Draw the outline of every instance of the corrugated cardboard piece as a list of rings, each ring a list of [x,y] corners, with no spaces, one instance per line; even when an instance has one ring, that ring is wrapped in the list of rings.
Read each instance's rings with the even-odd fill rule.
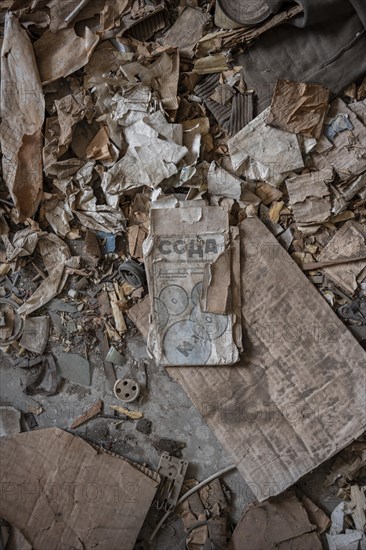
[[[0,517],[18,528],[36,550],[70,550],[85,550],[94,548],[109,550],[132,550],[141,527],[155,494],[159,481],[159,476],[151,471],[117,456],[93,447],[81,439],[57,428],[50,428],[2,438],[0,448]]]
[[[241,259],[242,310],[245,353],[239,366],[214,368],[204,367],[170,368],[169,372],[184,388],[223,446],[232,456],[240,472],[260,501],[282,492],[301,477],[346,446],[366,429],[365,367],[365,352],[276,239],[258,218],[246,218],[241,225]]]
[[[229,227],[228,213],[223,208],[203,205],[190,205],[182,203],[178,208],[151,209],[150,235],[144,243],[144,253],[151,305],[151,321],[148,342],[148,350],[159,365],[218,365],[235,363],[239,357],[240,336],[238,332],[237,319],[233,312],[232,287],[232,264],[239,268],[239,262],[235,260],[238,250],[234,250],[233,241]]]

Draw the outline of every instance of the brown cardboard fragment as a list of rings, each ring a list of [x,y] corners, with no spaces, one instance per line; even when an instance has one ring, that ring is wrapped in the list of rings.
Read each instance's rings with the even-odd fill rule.
[[[318,536],[314,531],[315,527],[310,522],[305,509],[292,490],[284,494],[263,503],[256,503],[250,504],[243,514],[236,527],[227,550],[242,550],[245,546],[245,550],[257,550],[261,549],[272,550],[278,549],[285,550],[295,549],[300,550],[322,550],[322,545]]]
[[[86,149],[86,156],[89,160],[89,158],[110,163],[116,161],[118,157],[118,154],[114,154],[111,149],[111,145],[107,128],[103,125],[98,132],[93,138],[89,144]]]
[[[210,264],[207,263],[204,268],[200,301],[200,305],[203,312],[207,312],[224,315],[228,313],[230,304],[231,292],[231,257],[232,253],[231,248],[228,247],[221,253],[219,257]]]
[[[11,524],[16,526],[33,546],[39,550],[74,548],[78,550],[88,550],[97,547],[103,549],[119,548],[125,550],[132,550],[143,521],[155,495],[159,480],[158,475],[121,457],[93,447],[78,437],[56,428],[49,428],[3,438],[0,449],[0,481],[10,489],[0,494],[0,516]]]
[[[148,350],[152,357],[161,365],[203,365],[234,364],[240,355],[234,341],[234,333],[235,315],[227,307],[232,304],[230,284],[231,247],[228,214],[222,207],[197,205],[196,201],[182,203],[178,208],[160,208],[151,210],[150,234],[144,243],[144,256],[151,303],[151,322],[148,340]],[[213,276],[215,282],[211,290],[209,286]],[[201,307],[201,299],[204,299],[204,308]],[[208,311],[212,305],[214,312]]]
[[[149,39],[152,35],[166,26],[168,19],[168,14],[164,0],[157,0],[156,2],[149,4],[137,4],[135,7],[122,17],[121,22],[119,35],[121,36],[126,33],[137,40],[143,42]]]
[[[365,236],[363,230],[363,226],[354,221],[349,221],[344,224],[336,233],[329,243],[323,249],[317,258],[319,262],[326,261],[333,259],[359,256],[364,258],[366,254],[366,249]],[[355,262],[349,262],[342,264],[323,268],[324,273],[340,288],[352,296],[358,287],[357,277],[366,266],[366,259]]]
[[[218,54],[210,55],[205,57],[199,58],[194,62],[193,72],[202,75],[216,73],[220,73],[228,69],[227,58],[223,53],[216,53]]]
[[[75,32],[74,28],[70,27],[58,31],[54,34],[51,30],[47,30],[34,44],[34,50],[41,79],[43,84],[46,84],[54,81],[61,77],[67,76],[84,66],[88,61],[99,40],[99,36],[95,34],[86,26],[84,37],[79,37]]]
[[[215,90],[209,98],[223,105],[227,104],[230,100],[235,94],[235,92],[233,88],[227,84],[219,84],[215,89]]]
[[[238,93],[238,91],[228,84],[220,84],[220,74],[214,73],[204,77],[199,81],[194,90],[195,94],[199,96],[224,130],[233,135],[237,133],[253,119],[254,107],[254,95],[252,91]]]
[[[147,340],[149,329],[150,301],[149,295],[146,295],[143,299],[138,302],[127,311],[127,315],[140,331],[143,336]]]
[[[214,73],[206,76],[199,81],[194,90],[195,94],[202,99],[207,107],[223,129],[228,130],[228,127],[231,114],[231,106],[227,104],[222,104],[210,98],[212,97],[219,83],[220,75]]]
[[[245,352],[239,364],[231,367],[176,367],[168,369],[169,374],[181,384],[226,451],[230,453],[241,474],[259,500],[281,493],[300,478],[349,444],[365,430],[366,420],[364,391],[366,354],[325,300],[320,300],[318,291],[307,278],[258,217],[246,218],[240,225],[241,243],[241,272],[243,335]]]
[[[227,130],[230,135],[234,135],[238,132],[250,122],[254,119],[254,93],[251,91],[236,94],[232,99],[231,108],[231,112]]]
[[[287,80],[277,80],[273,95],[267,122],[271,126],[278,128],[282,130],[302,135],[311,138],[320,138],[328,106],[329,94],[329,90],[323,86],[316,84],[310,84],[302,82],[295,82]]]
[[[142,261],[143,255],[143,251],[142,246],[147,234],[146,230],[138,225],[133,225],[128,228],[128,236],[129,252],[132,257]]]
[[[25,29],[21,27],[16,17],[9,11],[5,19],[4,39],[1,52],[1,118],[0,135],[2,154],[2,165],[4,179],[15,204],[21,221],[34,215],[39,205],[42,193],[43,182],[42,165],[42,128],[44,120],[44,97],[31,41]]]
[[[330,525],[331,521],[327,514],[314,503],[310,498],[305,495],[301,495],[300,500],[306,511],[308,516],[311,523],[316,526],[318,534],[320,534],[327,530]]]

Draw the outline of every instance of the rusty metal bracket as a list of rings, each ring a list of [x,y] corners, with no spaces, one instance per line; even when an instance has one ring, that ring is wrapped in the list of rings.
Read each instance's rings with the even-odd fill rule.
[[[158,469],[158,472],[161,478],[161,483],[160,483],[156,498],[156,504],[158,509],[163,509],[166,511],[173,509],[177,503],[184,479],[188,466],[188,462],[171,456],[167,453],[163,453],[160,458]]]

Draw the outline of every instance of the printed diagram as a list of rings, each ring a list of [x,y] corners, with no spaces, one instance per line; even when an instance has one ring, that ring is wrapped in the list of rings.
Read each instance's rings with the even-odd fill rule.
[[[175,284],[165,286],[160,292],[159,297],[154,300],[154,310],[155,321],[160,331],[164,332],[163,339],[163,352],[168,362],[172,364],[207,364],[211,355],[213,341],[221,337],[230,328],[231,322],[230,316],[206,312],[202,311],[199,303],[202,287],[202,282],[198,282],[193,288],[190,296],[182,286]]]

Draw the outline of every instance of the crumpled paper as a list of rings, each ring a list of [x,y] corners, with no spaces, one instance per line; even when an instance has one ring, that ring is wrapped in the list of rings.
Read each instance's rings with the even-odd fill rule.
[[[32,44],[26,32],[12,13],[6,13],[4,37],[1,55],[1,111],[2,121],[0,127],[3,175],[18,212],[19,219],[23,220],[34,215],[41,199],[43,182],[42,165],[42,130],[45,106],[43,93]]]
[[[27,315],[35,311],[44,305],[61,292],[66,282],[70,272],[66,268],[75,269],[79,267],[79,257],[72,257],[69,248],[64,241],[54,234],[43,235],[39,240],[38,247],[46,268],[48,276],[40,285],[27,301],[17,310],[20,315],[26,314]]]

